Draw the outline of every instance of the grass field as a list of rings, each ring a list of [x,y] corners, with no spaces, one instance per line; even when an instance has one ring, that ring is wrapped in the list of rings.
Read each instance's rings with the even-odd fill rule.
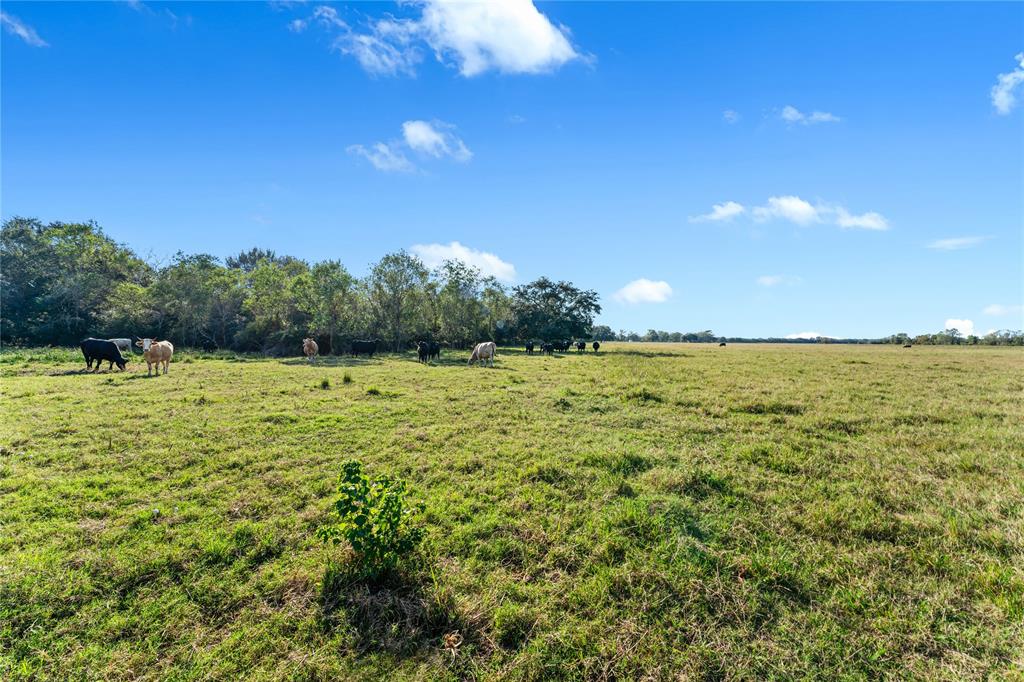
[[[148,379],[139,355],[126,373],[85,374],[77,351],[7,351],[0,356],[0,679],[219,679],[710,679],[819,678],[1022,679],[1024,669],[1024,350],[999,348],[609,344],[600,355],[541,357],[500,351],[496,369],[465,368],[466,353],[448,352],[432,367],[405,357],[324,360],[313,368],[300,361],[177,354],[169,375]],[[327,516],[341,462],[356,456],[373,472],[403,476],[425,508],[426,538],[420,562],[381,585],[324,576],[328,562],[346,562],[344,549],[327,549],[314,535]],[[457,630],[464,640],[455,651],[442,647],[442,636]]]

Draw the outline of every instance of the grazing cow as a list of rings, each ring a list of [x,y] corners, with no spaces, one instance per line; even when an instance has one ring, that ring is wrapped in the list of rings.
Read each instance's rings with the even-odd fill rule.
[[[318,345],[314,339],[310,338],[305,338],[303,341],[303,351],[305,355],[310,363],[314,362],[319,350]]]
[[[549,342],[541,344],[541,352],[547,355],[552,355],[554,350],[554,344]]]
[[[88,369],[93,369],[92,364],[95,359],[96,365],[94,372],[99,370],[102,361],[109,361],[108,370],[112,370],[113,365],[116,363],[121,371],[125,370],[126,362],[117,346],[113,341],[93,338],[87,338],[80,343],[80,347],[86,360]]]
[[[726,342],[720,342],[719,345],[719,347],[725,347],[727,345]]]
[[[174,348],[170,341],[160,341],[150,338],[144,338],[137,341],[135,345],[143,348],[143,356],[147,363],[148,370],[147,375],[152,377],[152,369],[155,364],[159,377],[161,363],[163,364],[164,374],[168,374],[169,363],[172,359]]]
[[[526,353],[529,354],[533,354],[534,350],[534,342],[532,341],[528,341],[525,346]]]
[[[351,345],[351,353],[353,356],[357,356],[361,354],[365,354],[372,357],[377,349],[377,340],[354,340]]]
[[[587,343],[581,340],[576,342],[575,347],[576,345],[577,352],[585,352]]]
[[[471,366],[474,362],[478,362],[482,365],[487,361],[492,368],[494,363],[494,358],[496,354],[496,344],[493,342],[483,342],[476,345],[468,361],[467,366]]]
[[[440,352],[440,345],[438,342],[428,341],[419,341],[417,344],[417,352],[419,361],[424,363],[432,360],[439,360]]]
[[[113,338],[108,340],[114,343],[122,354],[123,355],[131,355],[132,351],[132,340],[127,338]]]
[[[596,355],[600,347],[600,344],[597,340],[592,343],[592,347]]]

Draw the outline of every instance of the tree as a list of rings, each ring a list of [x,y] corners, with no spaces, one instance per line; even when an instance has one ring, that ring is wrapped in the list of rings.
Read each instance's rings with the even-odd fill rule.
[[[427,326],[426,302],[428,271],[419,259],[402,250],[385,256],[373,266],[365,285],[372,325],[387,342],[393,351],[402,350],[412,331]]]
[[[337,353],[336,336],[339,332],[346,331],[354,320],[355,280],[339,261],[330,260],[315,264],[310,271],[297,276],[292,286],[295,293],[297,308],[310,316],[310,332],[314,334],[323,334],[327,336],[331,353]]]
[[[435,274],[440,283],[435,304],[437,320],[437,329],[439,336],[454,347],[463,348],[474,342],[483,325],[484,307],[482,299],[480,270],[457,260],[447,260],[437,270]]]
[[[594,318],[601,310],[597,293],[591,290],[582,290],[565,281],[553,282],[544,276],[529,284],[515,287],[512,294],[511,307],[515,322],[515,333],[518,339],[540,338],[545,339],[565,339],[589,336]]]

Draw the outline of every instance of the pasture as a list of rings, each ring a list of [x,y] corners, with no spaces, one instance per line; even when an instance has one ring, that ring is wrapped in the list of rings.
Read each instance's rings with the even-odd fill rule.
[[[168,375],[148,378],[138,352],[126,372],[87,373],[77,351],[7,350],[0,357],[0,674],[3,680],[624,679],[852,678],[1017,679],[1024,673],[1024,356],[1020,348],[606,344],[600,354],[540,356],[500,348],[495,368],[464,367],[469,352],[443,351],[440,362],[420,365],[414,354],[365,358],[275,359],[177,352]],[[425,507],[426,538],[419,562],[382,584],[369,584],[324,571],[346,561],[344,550],[326,548],[314,533],[327,518],[341,462],[354,456],[372,472],[402,476]]]

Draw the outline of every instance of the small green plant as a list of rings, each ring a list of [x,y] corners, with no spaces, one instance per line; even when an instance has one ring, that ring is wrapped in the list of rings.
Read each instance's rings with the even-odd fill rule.
[[[382,391],[376,386],[372,385],[367,388],[367,394],[373,396],[378,396],[382,395]]]
[[[364,474],[362,463],[357,460],[344,462],[338,486],[339,496],[333,505],[338,522],[318,528],[318,536],[325,542],[336,544],[344,540],[350,544],[364,573],[370,576],[377,576],[394,568],[417,549],[424,536],[424,529],[416,524],[416,517],[423,509],[423,504],[410,504],[405,480],[382,475],[371,478]]]
[[[320,383],[320,388],[326,390],[330,388],[330,382],[329,378],[323,378]]]
[[[348,384],[352,382],[352,378],[350,374],[351,373],[345,372],[342,377],[342,381],[344,384]]]

